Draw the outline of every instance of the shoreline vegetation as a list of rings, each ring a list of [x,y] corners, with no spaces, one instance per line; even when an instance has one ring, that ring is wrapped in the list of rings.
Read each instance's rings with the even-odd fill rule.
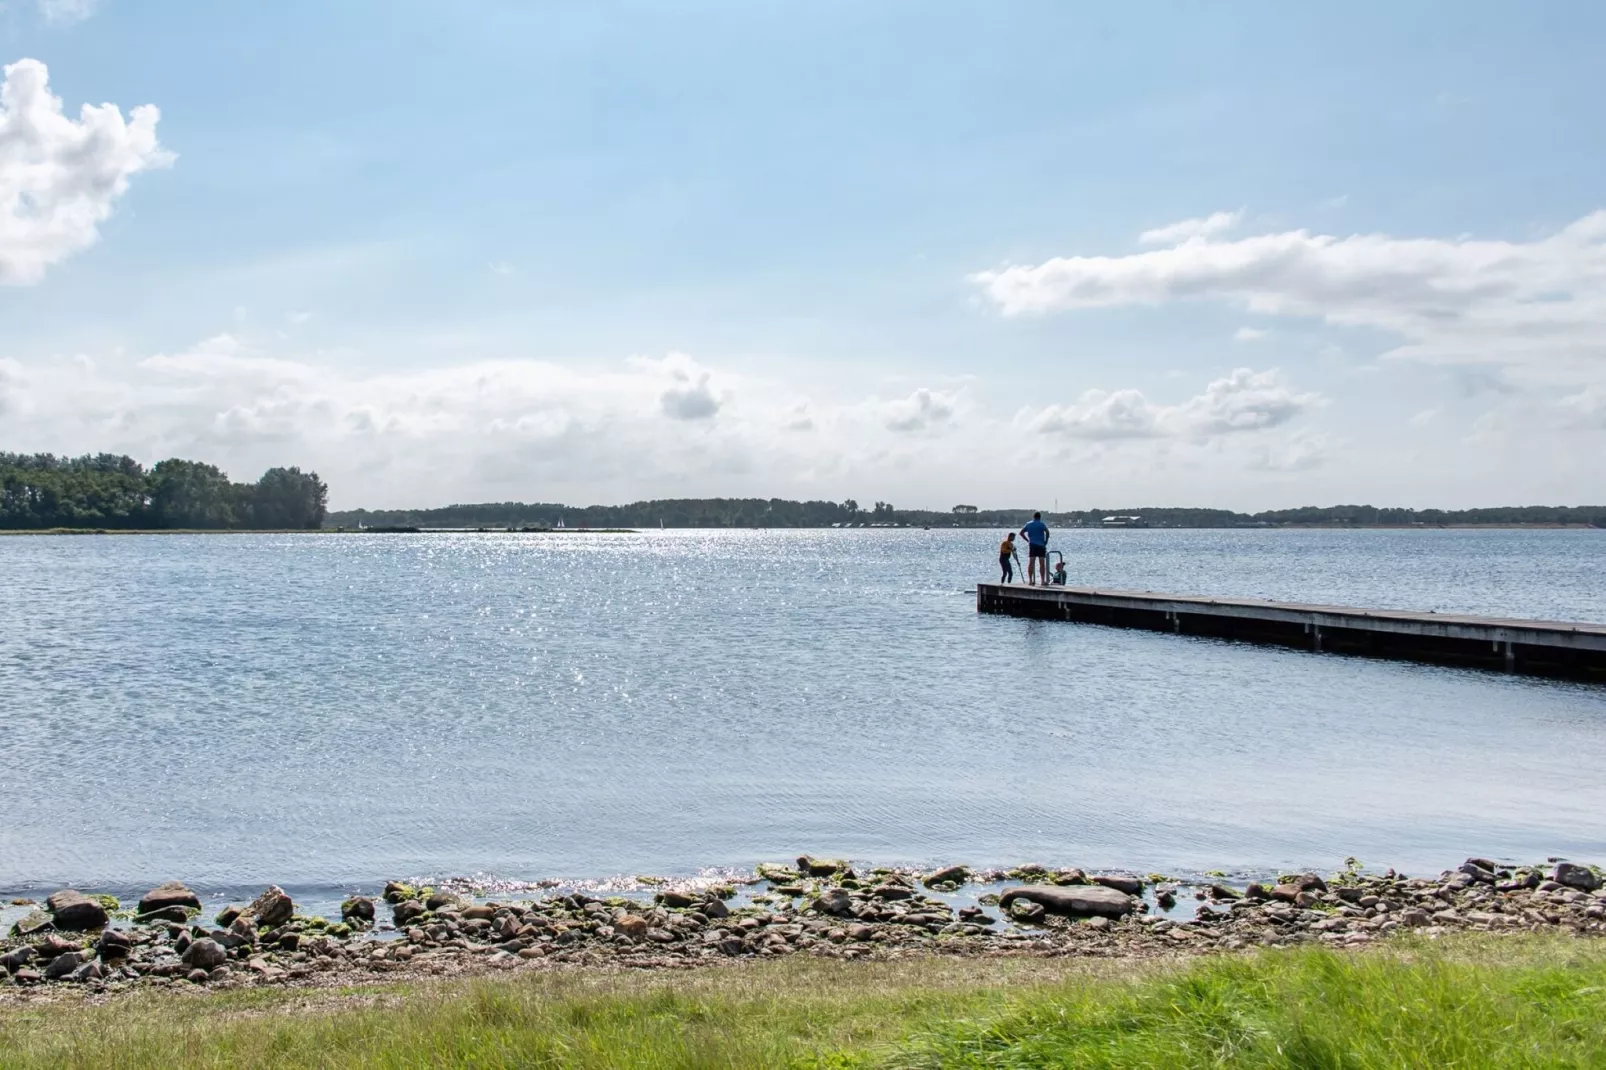
[[[0,530],[65,532],[87,530],[199,530],[214,531],[319,529],[326,516],[328,489],[315,472],[303,472],[297,467],[271,467],[255,483],[234,483],[216,466],[177,458],[160,461],[148,470],[129,456],[105,454],[70,457],[0,452]]]
[[[793,863],[760,865],[745,903],[722,885],[661,882],[651,900],[570,894],[485,901],[462,890],[389,883],[382,898],[348,898],[339,923],[304,917],[278,887],[203,919],[198,896],[180,883],[161,885],[131,904],[57,890],[8,937],[0,961],[0,1066],[281,1066],[848,1067],[1586,1065],[1606,1047],[1606,895],[1599,869],[1562,862],[1510,867],[1477,857],[1428,879],[1364,871],[1355,863],[1327,877],[1305,872],[1240,886],[1026,865],[1006,871],[868,869],[804,855]],[[976,906],[953,911],[949,895],[978,881],[1000,885]],[[1162,916],[1165,899],[1197,905],[1191,916]]]
[[[1037,506],[988,510],[961,503],[946,510],[902,509],[881,500],[864,509],[854,498],[840,502],[747,498],[660,499],[613,506],[510,502],[450,505],[441,508],[328,511],[328,487],[317,474],[294,467],[272,467],[254,483],[234,483],[214,465],[171,457],[148,468],[126,455],[100,454],[75,457],[0,452],[0,531],[52,534],[348,531],[407,534],[432,531],[550,533],[583,530],[593,534],[631,532],[638,529],[917,528],[1013,528],[1034,511],[1041,511],[1052,528],[1553,528],[1606,529],[1606,506],[1519,506],[1450,510],[1341,505],[1245,513],[1218,509],[1156,506],[1054,511]]]
[[[903,961],[840,963],[796,958],[739,964],[678,976],[616,970],[530,971],[506,977],[394,982],[315,992],[294,989],[206,992],[179,999],[158,993],[63,998],[56,1006],[0,1006],[0,1063],[15,1068],[338,1067],[541,1067],[664,1070],[743,1067],[812,1070],[1014,1067],[1191,1068],[1577,1067],[1597,1064],[1606,1042],[1606,955],[1598,942],[1555,937],[1460,936],[1402,939],[1361,953],[1306,947],[1143,962],[1058,958],[967,960],[926,956]]]
[[[488,503],[413,510],[347,510],[328,513],[325,527],[350,529],[379,527],[426,530],[498,530],[714,528],[1014,528],[1039,509],[1051,527],[1066,528],[1549,528],[1606,528],[1606,506],[1528,506],[1455,510],[1382,508],[1362,505],[1314,506],[1249,514],[1215,509],[1152,507],[1050,511],[1040,506],[985,510],[962,504],[947,510],[899,509],[886,502],[876,502],[868,511],[852,498],[843,502],[713,498],[651,500],[616,506],[572,506],[554,503]]]

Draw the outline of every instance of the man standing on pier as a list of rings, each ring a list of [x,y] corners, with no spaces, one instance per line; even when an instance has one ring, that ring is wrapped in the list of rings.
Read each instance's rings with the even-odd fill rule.
[[[1048,569],[1047,546],[1050,533],[1048,528],[1042,521],[1041,512],[1034,512],[1033,519],[1023,526],[1019,533],[1028,540],[1028,558],[1027,569],[1028,583],[1048,584]],[[1040,580],[1032,579],[1040,573]]]

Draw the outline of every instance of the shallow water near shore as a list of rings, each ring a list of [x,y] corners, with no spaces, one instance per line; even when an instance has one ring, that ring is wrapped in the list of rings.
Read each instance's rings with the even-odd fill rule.
[[[406,876],[482,873],[521,878],[691,873],[811,852],[891,863],[1053,864],[1160,872],[1338,866],[1346,856],[1421,873],[1455,864],[1471,852],[1529,862],[1553,855],[1606,861],[1606,688],[977,614],[969,588],[992,575],[998,531],[866,531],[522,535],[291,535],[58,537],[0,540],[0,888],[69,884],[117,891],[174,878],[219,891],[276,882],[315,897]],[[1594,621],[1606,619],[1606,533],[1582,531],[1128,531],[1063,532],[1073,582],[1115,587]]]

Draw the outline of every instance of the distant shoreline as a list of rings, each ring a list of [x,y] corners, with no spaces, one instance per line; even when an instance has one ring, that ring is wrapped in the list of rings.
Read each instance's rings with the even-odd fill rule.
[[[289,534],[303,535],[432,534],[644,534],[656,530],[697,531],[821,531],[844,530],[917,531],[989,531],[997,524],[937,525],[896,524],[846,527],[826,526],[679,526],[660,529],[567,527],[563,528],[451,527],[376,526],[368,528],[330,527],[311,529],[156,529],[72,528],[0,529],[0,536],[189,535],[235,536],[240,535]],[[1113,526],[1071,525],[1058,529],[1065,532],[1106,531],[1238,531],[1325,530],[1329,531],[1544,530],[1606,531],[1606,527],[1590,523],[1534,523],[1444,524],[1342,524],[1332,523],[1244,525],[1187,525]]]

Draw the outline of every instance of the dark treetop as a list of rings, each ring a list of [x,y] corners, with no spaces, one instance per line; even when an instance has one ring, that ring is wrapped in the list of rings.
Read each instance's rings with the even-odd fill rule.
[[[216,466],[180,459],[163,460],[147,470],[130,457],[106,454],[70,458],[44,454],[0,453],[0,529],[44,529],[55,528],[271,530],[320,528],[326,516],[327,487],[317,476],[294,467],[269,469],[256,483],[232,483]]]

